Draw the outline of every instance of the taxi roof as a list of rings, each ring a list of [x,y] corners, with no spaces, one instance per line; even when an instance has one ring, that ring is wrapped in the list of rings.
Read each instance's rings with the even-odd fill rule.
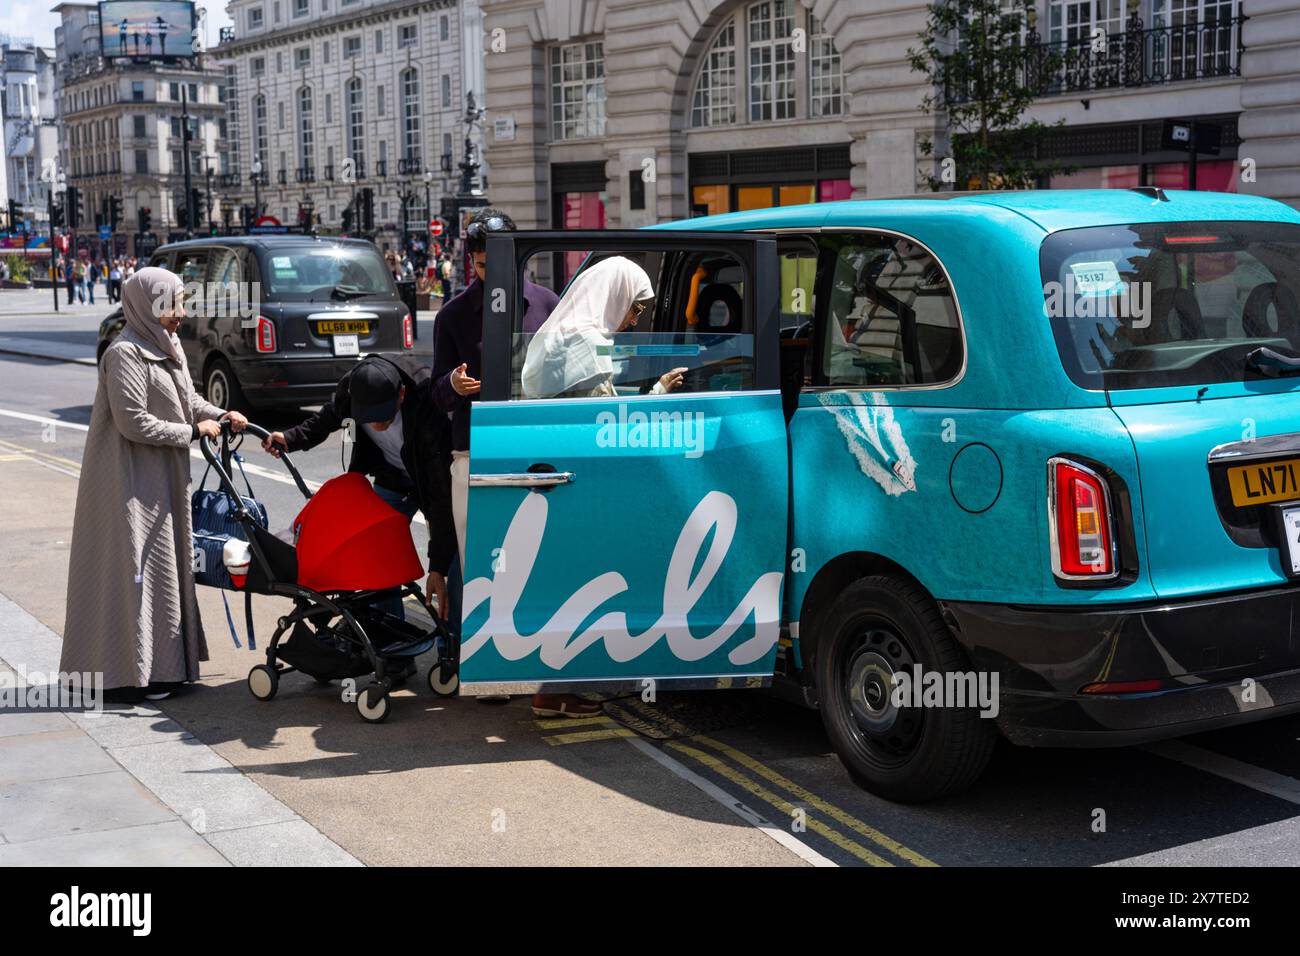
[[[903,197],[844,201],[762,209],[682,220],[650,228],[747,230],[805,228],[824,226],[868,226],[885,219],[896,224],[905,221],[939,223],[982,210],[1014,215],[1048,233],[1067,228],[1149,222],[1258,220],[1300,223],[1300,212],[1281,202],[1264,197],[1214,192],[1143,189],[1050,189],[1025,191],[924,193]]]

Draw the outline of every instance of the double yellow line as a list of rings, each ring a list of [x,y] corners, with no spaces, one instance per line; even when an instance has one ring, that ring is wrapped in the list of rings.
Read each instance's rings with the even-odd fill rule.
[[[49,468],[71,477],[79,477],[82,463],[4,440],[0,440],[0,447],[13,453],[0,456],[0,461],[9,461],[26,460]]]
[[[665,741],[664,747],[698,764],[776,810],[787,820],[794,820],[796,811],[803,810],[805,829],[821,836],[843,851],[871,866],[884,867],[898,866],[935,867],[936,863],[738,749],[705,735],[696,735],[678,722],[666,719],[666,727],[684,735],[687,739]],[[589,718],[536,720],[535,725],[542,730],[576,727],[592,728],[543,736],[546,742],[552,746],[640,736],[607,716],[594,716]]]

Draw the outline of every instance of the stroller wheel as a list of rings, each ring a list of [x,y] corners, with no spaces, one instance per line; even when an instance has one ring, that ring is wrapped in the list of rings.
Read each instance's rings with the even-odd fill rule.
[[[452,670],[448,679],[443,680],[443,668],[441,664],[435,663],[428,672],[428,686],[435,695],[442,697],[455,695],[459,685],[459,677],[457,672]]]
[[[265,701],[271,700],[278,692],[279,672],[267,665],[260,664],[253,667],[248,674],[247,682],[250,691],[255,698]]]
[[[357,695],[356,704],[359,715],[364,721],[372,723],[380,723],[387,719],[390,711],[390,701],[385,687],[378,683],[370,683]]]

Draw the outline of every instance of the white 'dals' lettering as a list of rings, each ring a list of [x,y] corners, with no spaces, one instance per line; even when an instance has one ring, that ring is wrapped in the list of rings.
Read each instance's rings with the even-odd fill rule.
[[[762,573],[724,622],[711,634],[698,638],[691,633],[687,617],[717,575],[733,541],[737,527],[737,508],[734,499],[720,490],[707,493],[688,518],[673,549],[663,586],[663,614],[655,624],[639,635],[630,634],[624,612],[611,610],[579,632],[576,627],[629,588],[625,577],[615,570],[600,574],[566,598],[544,626],[530,635],[520,635],[514,616],[534,566],[546,528],[549,503],[546,495],[528,494],[520,504],[504,537],[503,550],[511,553],[511,565],[491,578],[479,577],[465,584],[463,617],[466,621],[486,601],[489,606],[488,618],[481,629],[462,643],[462,662],[469,659],[490,641],[503,659],[516,662],[538,651],[545,666],[560,670],[590,646],[602,641],[609,659],[621,663],[633,660],[664,639],[673,655],[684,662],[701,660],[725,645],[753,614],[756,632],[729,652],[728,660],[739,667],[762,659],[778,640],[782,571]],[[700,560],[706,540],[709,548]]]

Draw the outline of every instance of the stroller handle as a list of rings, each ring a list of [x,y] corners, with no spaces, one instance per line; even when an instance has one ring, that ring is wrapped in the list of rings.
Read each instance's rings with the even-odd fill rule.
[[[230,453],[230,439],[234,432],[230,420],[222,420],[220,424],[221,428],[221,449],[219,455],[211,440],[202,434],[199,439],[200,450],[210,466],[216,471],[219,480],[235,504],[237,512],[242,513],[246,510],[229,470]],[[287,451],[281,451],[279,458],[287,468],[304,498],[310,499],[313,494],[292,462]],[[244,430],[257,438],[266,439],[271,433],[264,428],[249,422]]]

